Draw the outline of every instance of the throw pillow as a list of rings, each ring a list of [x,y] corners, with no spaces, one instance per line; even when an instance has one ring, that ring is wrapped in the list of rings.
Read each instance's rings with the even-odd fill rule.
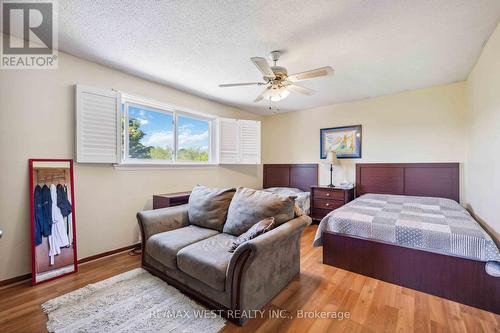
[[[228,208],[236,190],[235,188],[226,188],[222,189],[216,188],[210,188],[205,186],[197,185],[193,189],[190,195],[188,203],[188,216],[191,224],[215,230],[221,232],[227,217]]]
[[[239,188],[236,192],[229,207],[227,219],[223,229],[223,233],[228,233],[235,236],[239,236],[248,230],[256,223],[267,217],[275,217],[275,226],[277,226],[294,218],[294,197],[284,196],[273,193],[260,190],[256,190],[247,188]]]
[[[244,233],[239,236],[236,240],[234,240],[229,252],[234,252],[239,245],[252,239],[272,229],[274,222],[274,217],[269,217],[255,224],[248,230]]]

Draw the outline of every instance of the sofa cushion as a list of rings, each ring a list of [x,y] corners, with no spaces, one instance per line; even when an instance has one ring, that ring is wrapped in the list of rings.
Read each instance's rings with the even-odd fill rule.
[[[227,219],[222,232],[231,234],[235,236],[239,236],[245,232],[256,223],[268,217],[274,217],[275,221],[274,228],[294,218],[294,198],[260,190],[256,190],[245,188],[239,188],[236,192],[229,207]]]
[[[218,234],[209,238],[200,241],[185,247],[178,252],[177,257],[177,263],[180,270],[194,278],[217,290],[224,291],[225,289],[226,273],[232,253],[228,251],[236,237],[228,234]]]
[[[229,205],[236,190],[235,188],[230,188],[220,189],[197,185],[193,189],[190,195],[188,205],[188,214],[190,223],[198,226],[221,231],[226,220]]]
[[[186,246],[218,234],[218,232],[214,230],[199,227],[190,224],[189,226],[160,233],[154,235],[149,238],[146,243],[146,252],[157,261],[172,269],[177,269],[177,253]]]

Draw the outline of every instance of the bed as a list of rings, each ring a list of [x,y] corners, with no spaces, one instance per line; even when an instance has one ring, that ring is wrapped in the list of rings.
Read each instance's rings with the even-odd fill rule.
[[[500,257],[497,247],[491,238],[459,203],[459,163],[410,163],[406,164],[356,164],[356,183],[357,199],[327,215],[321,222],[314,242],[315,246],[323,245],[323,262],[327,264],[487,310],[500,314],[500,279],[498,270]]]
[[[263,169],[263,188],[267,191],[283,195],[296,196],[295,200],[298,205],[308,216],[310,212],[310,188],[318,183],[318,164],[264,164]]]

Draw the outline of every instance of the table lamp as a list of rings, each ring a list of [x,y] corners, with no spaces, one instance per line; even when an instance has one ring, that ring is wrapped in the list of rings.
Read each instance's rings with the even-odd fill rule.
[[[330,185],[329,183],[328,187],[335,187],[333,184],[333,166],[336,165],[340,165],[340,163],[337,157],[337,155],[335,151],[331,150],[329,151],[328,152],[326,158],[327,163],[331,164],[330,165]]]

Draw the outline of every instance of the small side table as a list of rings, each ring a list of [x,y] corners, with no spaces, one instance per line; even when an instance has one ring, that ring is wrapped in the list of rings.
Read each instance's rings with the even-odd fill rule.
[[[189,198],[191,191],[186,192],[166,193],[153,195],[153,209],[157,209],[170,207],[184,204],[188,203]]]
[[[310,215],[313,220],[320,220],[333,210],[334,210],[353,200],[355,195],[355,187],[345,189],[337,187],[317,186],[312,186],[311,189],[311,213]]]

